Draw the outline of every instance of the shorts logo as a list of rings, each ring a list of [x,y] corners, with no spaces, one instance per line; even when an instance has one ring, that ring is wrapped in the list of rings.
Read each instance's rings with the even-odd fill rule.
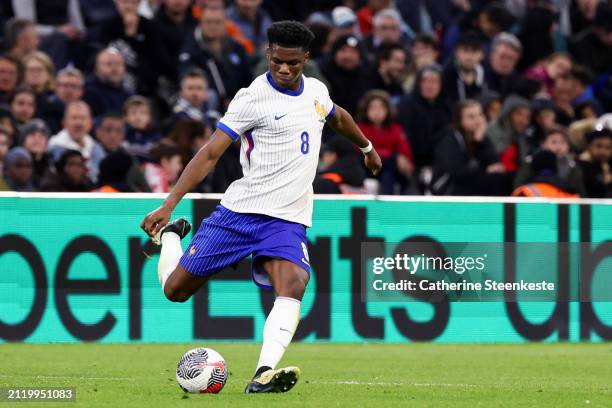
[[[189,256],[193,256],[195,254],[196,250],[195,244],[194,246],[193,244],[189,251]]]

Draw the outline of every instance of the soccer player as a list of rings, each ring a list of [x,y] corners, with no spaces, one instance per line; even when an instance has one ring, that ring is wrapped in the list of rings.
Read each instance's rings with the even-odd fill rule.
[[[201,148],[188,165],[162,206],[148,214],[140,225],[161,248],[158,267],[158,276],[166,297],[175,302],[185,302],[215,273],[251,255],[253,280],[259,286],[275,290],[277,297],[264,325],[263,343],[255,375],[245,389],[245,393],[286,392],[294,386],[300,374],[298,367],[275,369],[294,335],[300,316],[300,303],[309,279],[310,266],[307,248],[306,227],[311,226],[313,202],[313,182],[318,162],[322,129],[326,123],[336,132],[348,138],[362,150],[366,166],[376,175],[381,171],[381,159],[347,112],[332,102],[326,86],[314,78],[305,77],[301,72],[309,57],[308,48],[315,35],[303,24],[292,21],[275,22],[268,30],[269,45],[266,52],[270,71],[255,79],[248,88],[241,89],[232,101],[208,144]],[[191,225],[183,218],[168,223],[173,210],[182,197],[207,175],[226,149],[239,138],[242,144],[241,160],[244,176],[230,185],[217,209],[204,221],[183,254],[180,240],[190,232]]]

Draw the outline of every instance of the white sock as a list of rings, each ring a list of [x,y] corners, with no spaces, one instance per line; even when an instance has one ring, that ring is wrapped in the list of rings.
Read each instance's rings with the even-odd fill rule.
[[[285,351],[292,339],[300,319],[300,308],[301,302],[296,299],[285,297],[277,297],[273,307],[266,320],[263,333],[263,343],[257,367],[267,366],[274,369],[282,357]]]
[[[177,266],[183,253],[180,237],[175,232],[167,232],[162,235],[161,239],[162,245],[158,265],[158,275],[159,281],[163,290],[167,279]]]

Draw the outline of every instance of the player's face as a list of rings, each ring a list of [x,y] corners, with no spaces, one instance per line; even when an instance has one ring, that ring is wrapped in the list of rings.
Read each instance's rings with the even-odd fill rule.
[[[274,80],[280,87],[293,89],[297,90],[300,85],[300,80],[304,64],[307,62],[309,53],[301,48],[285,48],[274,44],[267,49],[267,56],[271,75]]]

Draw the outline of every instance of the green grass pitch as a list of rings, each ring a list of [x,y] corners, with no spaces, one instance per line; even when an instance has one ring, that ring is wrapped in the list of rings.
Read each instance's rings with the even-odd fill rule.
[[[265,395],[244,395],[243,390],[254,369],[260,345],[251,343],[159,344],[108,345],[107,344],[54,344],[50,345],[0,344],[0,386],[41,387],[76,387],[77,401],[73,403],[19,403],[12,406],[119,407],[294,407],[612,407],[612,344],[530,344],[508,345],[388,344],[292,344],[280,365],[298,365],[302,370],[302,377],[294,389],[287,394]],[[196,395],[182,393],[175,380],[176,362],[186,350],[199,346],[208,346],[220,352],[229,364],[230,376],[224,389],[217,395]],[[10,403],[0,402],[0,408],[11,406]]]

